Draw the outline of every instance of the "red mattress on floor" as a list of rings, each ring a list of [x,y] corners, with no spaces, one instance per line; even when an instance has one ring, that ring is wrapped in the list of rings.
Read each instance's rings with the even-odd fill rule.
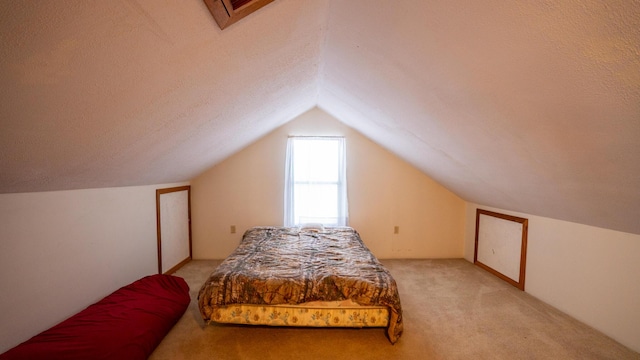
[[[189,288],[183,278],[167,275],[153,275],[141,279],[118,290],[70,318],[0,355],[1,359],[146,359],[183,314],[190,303]]]

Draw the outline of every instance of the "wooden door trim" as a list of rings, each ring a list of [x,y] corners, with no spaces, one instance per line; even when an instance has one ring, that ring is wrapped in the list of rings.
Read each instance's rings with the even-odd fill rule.
[[[476,225],[474,257],[474,264],[491,273],[521,290],[524,291],[525,287],[526,264],[528,229],[528,219],[477,208],[476,211]],[[480,215],[484,215],[502,219],[508,221],[520,223],[522,227],[521,238],[521,244],[519,274],[519,279],[516,281],[487,265],[482,263],[478,259],[478,247],[480,228]]]

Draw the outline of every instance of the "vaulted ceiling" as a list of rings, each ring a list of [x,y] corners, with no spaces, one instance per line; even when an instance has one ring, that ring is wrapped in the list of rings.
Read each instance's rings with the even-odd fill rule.
[[[224,30],[220,30],[202,0],[172,0],[70,1],[0,1],[0,193],[156,184],[188,180],[316,105],[406,160],[466,200],[485,205],[640,234],[640,1],[531,1],[379,0],[277,0]]]

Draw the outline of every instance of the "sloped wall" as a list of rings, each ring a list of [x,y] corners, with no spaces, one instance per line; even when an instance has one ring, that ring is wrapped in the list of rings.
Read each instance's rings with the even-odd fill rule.
[[[359,231],[364,241],[378,258],[459,258],[463,256],[465,202],[461,199],[419,171],[318,108],[314,108],[272,132],[248,147],[192,180],[192,221],[194,258],[224,258],[237,246],[244,231],[252,226],[265,225],[281,226],[283,222],[283,198],[286,140],[289,135],[341,135],[347,137],[347,170],[350,225]],[[230,233],[230,225],[236,225],[236,234]],[[399,226],[399,233],[394,235],[394,226]]]
[[[537,216],[481,206],[480,208],[529,219],[525,290],[528,293],[595,328],[636,351],[640,351],[640,333],[637,328],[640,323],[640,283],[637,278],[640,273],[640,235],[632,234]],[[476,204],[468,204],[467,211],[465,258],[472,263],[474,254]]]

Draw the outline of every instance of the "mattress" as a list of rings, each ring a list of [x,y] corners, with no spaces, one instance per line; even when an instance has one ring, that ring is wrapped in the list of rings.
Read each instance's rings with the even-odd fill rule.
[[[258,227],[246,231],[238,248],[214,270],[202,286],[198,298],[200,312],[206,321],[225,323],[285,326],[361,327],[378,326],[387,327],[387,333],[392,344],[398,340],[403,330],[402,311],[396,283],[390,273],[367,248],[356,231],[350,227],[328,228],[321,231],[310,231],[297,228],[269,227]]]

